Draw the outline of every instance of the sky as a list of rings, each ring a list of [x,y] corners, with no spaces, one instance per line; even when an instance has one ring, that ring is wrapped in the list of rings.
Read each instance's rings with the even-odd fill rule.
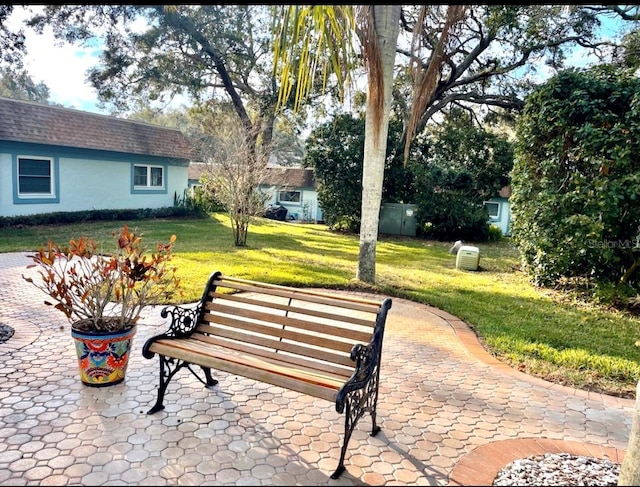
[[[97,113],[108,113],[97,108],[97,93],[86,80],[86,73],[89,68],[97,64],[100,53],[99,47],[87,48],[82,48],[67,46],[59,47],[54,44],[53,35],[49,34],[41,36],[31,35],[27,40],[27,49],[29,54],[25,60],[25,68],[36,82],[42,81],[49,87],[51,101],[69,107]]]
[[[100,53],[100,47],[82,47],[67,45],[57,45],[51,30],[47,29],[44,34],[39,35],[25,29],[27,55],[24,59],[24,66],[35,83],[43,82],[50,88],[50,98],[52,102],[61,104],[69,108],[74,108],[90,112],[108,114],[107,110],[100,110],[97,106],[97,94],[86,80],[86,71],[97,63]],[[10,22],[17,22],[24,17],[19,6],[15,6]]]
[[[27,30],[26,41],[27,55],[24,60],[24,67],[29,73],[34,82],[43,82],[50,88],[50,101],[70,108],[74,108],[90,112],[108,114],[108,110],[98,108],[97,94],[86,79],[87,70],[98,63],[100,52],[100,46],[84,47],[68,45],[61,45],[55,40],[51,30],[47,29],[41,36]],[[583,65],[589,61],[577,50],[574,60],[575,65]],[[16,5],[11,21],[17,21],[25,16]],[[615,31],[616,27],[613,23],[608,23],[604,32],[608,33]],[[178,107],[185,100],[177,100],[173,106]]]

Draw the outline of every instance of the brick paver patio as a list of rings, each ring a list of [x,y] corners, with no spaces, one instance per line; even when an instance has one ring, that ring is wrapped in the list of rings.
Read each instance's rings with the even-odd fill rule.
[[[43,305],[44,295],[20,277],[35,271],[25,269],[29,261],[24,253],[0,254],[0,323],[11,326],[16,333],[0,346],[0,485],[489,485],[498,470],[511,460],[546,451],[583,452],[621,462],[631,429],[633,401],[570,389],[527,376],[498,362],[484,351],[469,328],[455,317],[431,307],[395,298],[387,320],[377,421],[383,430],[375,437],[369,437],[370,422],[367,415],[360,421],[349,445],[345,471],[338,480],[329,479],[339,456],[339,438],[343,433],[344,419],[329,402],[224,373],[215,375],[221,381],[213,392],[206,389],[186,371],[173,381],[165,398],[166,409],[152,416],[145,413],[154,404],[159,363],[142,358],[141,346],[148,337],[165,329],[158,309],[150,308],[138,330],[125,382],[108,388],[89,388],[80,383],[68,324],[61,313]]]

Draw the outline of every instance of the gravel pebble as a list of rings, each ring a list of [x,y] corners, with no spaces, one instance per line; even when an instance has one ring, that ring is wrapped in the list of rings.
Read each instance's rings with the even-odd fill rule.
[[[1,324],[0,322],[0,343],[3,343],[9,340],[13,335],[15,330],[10,326],[9,325]]]
[[[621,464],[605,459],[562,453],[551,453],[553,454],[535,455],[513,461],[500,470],[494,480],[492,485],[499,486],[616,486],[619,478]]]

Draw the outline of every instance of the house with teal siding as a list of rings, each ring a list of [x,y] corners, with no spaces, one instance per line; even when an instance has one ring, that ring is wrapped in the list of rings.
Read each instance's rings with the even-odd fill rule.
[[[266,204],[287,207],[287,220],[319,222],[324,220],[322,209],[318,201],[317,186],[313,171],[307,168],[274,166],[269,168],[267,175],[260,187],[261,191],[270,196]]]
[[[264,179],[257,189],[267,196],[266,207],[273,205],[286,207],[287,211],[287,220],[297,221],[318,222],[323,221],[323,211],[318,202],[317,185],[312,169],[297,167],[288,167],[273,165],[267,167]],[[192,188],[200,185],[200,179],[207,170],[207,164],[200,162],[192,162],[189,169],[189,187]]]
[[[173,206],[176,197],[182,197],[188,186],[188,172],[192,149],[186,136],[180,130],[62,107],[0,97],[0,216],[5,217],[56,212],[109,209],[163,208]]]
[[[501,230],[503,235],[507,236],[511,236],[511,211],[509,199],[512,192],[511,186],[505,186],[499,191],[498,195],[484,202],[484,205],[489,215],[489,223],[496,226]]]

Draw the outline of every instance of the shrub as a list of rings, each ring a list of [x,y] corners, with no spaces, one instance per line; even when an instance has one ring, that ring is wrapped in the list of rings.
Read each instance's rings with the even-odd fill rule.
[[[513,238],[523,257],[523,267],[535,284],[547,286],[557,284],[561,278],[583,278],[595,281],[626,284],[639,281],[636,269],[640,267],[640,213],[637,209],[640,198],[640,159],[636,156],[640,151],[640,80],[630,72],[605,65],[587,70],[566,70],[539,87],[527,98],[524,111],[518,120],[516,158],[512,173],[513,193],[511,198]]]
[[[100,251],[96,242],[84,236],[70,240],[69,245],[62,246],[50,240],[31,257],[33,263],[26,267],[39,269],[40,280],[22,276],[26,281],[31,283],[50,297],[54,303],[45,300],[45,304],[54,306],[68,318],[74,329],[81,331],[123,331],[129,329],[137,322],[144,307],[148,305],[164,303],[178,289],[179,280],[175,275],[176,269],[169,266],[175,234],[165,243],[158,243],[151,253],[143,243],[142,235],[135,233],[125,223],[119,232],[113,233],[114,249],[105,255]]]
[[[18,226],[32,226],[41,225],[78,223],[88,221],[126,221],[153,218],[186,217],[203,217],[203,212],[198,208],[194,208],[183,206],[173,206],[173,207],[133,209],[126,209],[86,210],[70,212],[54,212],[29,215],[24,215],[9,217],[0,217],[0,228],[4,228]]]
[[[497,242],[503,239],[503,233],[501,229],[501,228],[496,225],[492,224],[490,224],[488,228],[488,232],[487,241],[492,242]]]

